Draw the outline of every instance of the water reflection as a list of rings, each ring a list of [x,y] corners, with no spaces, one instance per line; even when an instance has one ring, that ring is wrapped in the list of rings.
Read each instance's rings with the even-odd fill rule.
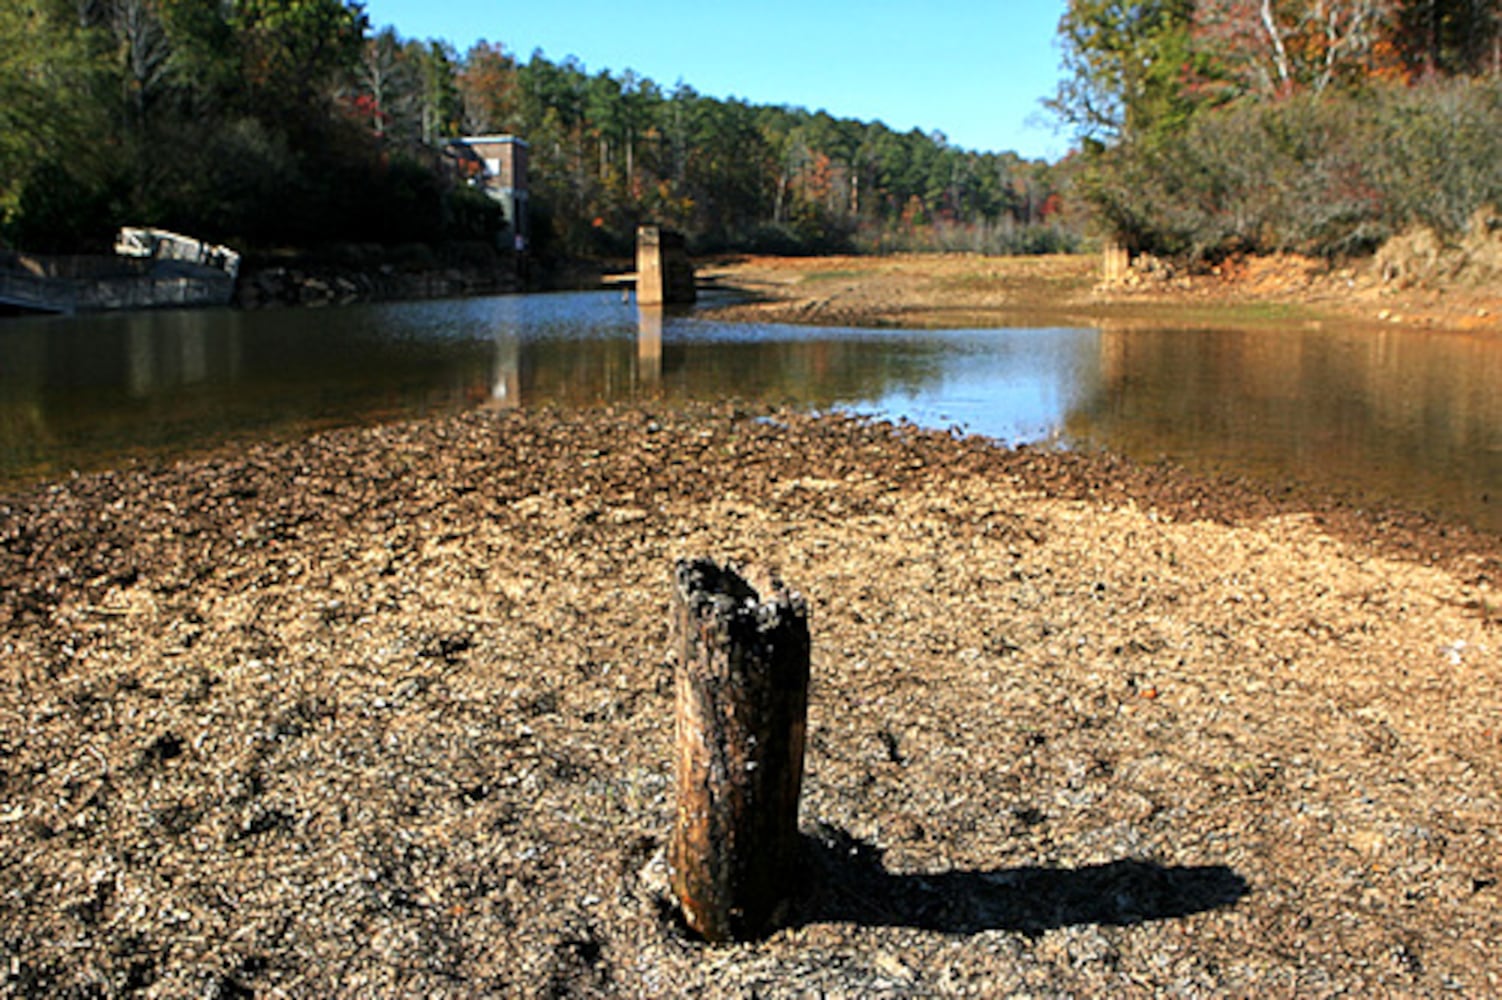
[[[505,314],[517,310],[507,308],[507,300],[498,300],[497,305],[495,333],[495,357],[490,388],[490,399],[493,405],[503,408],[513,408],[521,405],[521,335],[520,324],[514,315],[508,318]]]
[[[493,353],[467,338],[433,340],[426,326],[399,312],[373,323],[371,313],[294,311],[244,313],[228,310],[185,310],[81,317],[16,320],[0,324],[0,483],[102,465],[129,454],[171,454],[229,437],[289,433],[335,424],[387,419],[468,405],[475,374]]]
[[[171,388],[210,381],[233,381],[238,377],[242,357],[239,314],[231,312],[182,311],[160,314],[131,314],[123,319],[126,359],[126,389],[133,399],[142,399]]]
[[[692,313],[637,308],[605,293],[526,296],[267,312],[189,311],[11,321],[0,325],[0,484],[108,464],[132,453],[171,455],[234,437],[293,435],[336,424],[370,423],[479,406],[581,405],[604,401],[740,398],[817,408],[846,407],[939,427],[960,426],[1010,442],[1058,441],[1279,480],[1291,479],[1405,504],[1437,507],[1502,531],[1502,397],[1502,343],[1378,328],[1358,332],[1044,329],[897,331],[715,323]]]
[[[1297,481],[1369,499],[1444,510],[1494,530],[1502,527],[1502,393],[1502,344],[1474,337],[1416,333],[1379,327],[1368,330],[1314,331],[1158,331],[1103,329],[1097,389],[1070,413],[1064,429],[1071,440],[1100,445],[1142,459],[1166,456],[1198,468],[1247,474],[1272,482]]]
[[[1078,392],[1091,383],[1096,352],[1094,331],[979,331],[935,333],[712,323],[683,310],[640,309],[608,294],[523,296],[355,307],[328,311],[190,311],[25,321],[0,328],[0,478],[18,479],[114,461],[121,452],[170,452],[236,435],[292,433],[333,423],[369,422],[473,406],[578,405],[605,400],[750,398],[818,408],[845,406],[941,424],[961,423],[1008,440],[1033,440],[1055,431]]]
[[[636,352],[637,364],[637,380],[643,389],[653,389],[662,382],[662,348],[665,313],[662,306],[647,305],[638,307]]]

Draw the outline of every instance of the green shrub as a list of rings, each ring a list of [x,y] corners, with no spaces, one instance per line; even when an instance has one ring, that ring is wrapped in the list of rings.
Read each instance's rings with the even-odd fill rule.
[[[1147,144],[1126,144],[1096,151],[1080,177],[1078,193],[1092,206],[1100,229],[1140,250],[1195,259],[1212,259],[1236,252],[1292,250],[1331,257],[1369,251],[1391,235],[1417,223],[1445,235],[1457,235],[1478,207],[1502,198],[1502,81],[1452,80],[1412,87],[1384,86],[1359,93],[1296,97],[1273,103],[1243,103],[1201,114],[1182,131]]]
[[[466,186],[457,186],[448,192],[444,200],[444,232],[447,239],[483,241],[493,243],[505,224],[504,215],[501,205],[482,191]]]

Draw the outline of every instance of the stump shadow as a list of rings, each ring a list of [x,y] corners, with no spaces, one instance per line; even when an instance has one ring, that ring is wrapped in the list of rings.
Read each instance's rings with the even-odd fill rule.
[[[1215,910],[1233,905],[1251,891],[1245,879],[1226,866],[1166,866],[1133,858],[1075,868],[1022,867],[984,871],[956,871],[928,874],[893,874],[884,867],[880,850],[835,827],[825,826],[803,838],[809,887],[792,905],[787,922],[795,926],[826,922],[848,922],[863,926],[907,927],[963,936],[993,929],[1033,934],[1076,925],[1126,926]]]

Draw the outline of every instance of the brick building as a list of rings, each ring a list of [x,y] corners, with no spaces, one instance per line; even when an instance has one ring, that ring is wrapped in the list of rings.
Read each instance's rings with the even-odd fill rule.
[[[449,141],[448,152],[456,162],[460,173],[472,185],[480,188],[502,206],[507,228],[502,238],[518,250],[527,248],[530,241],[530,229],[528,221],[528,144],[517,136],[497,135],[460,137]]]

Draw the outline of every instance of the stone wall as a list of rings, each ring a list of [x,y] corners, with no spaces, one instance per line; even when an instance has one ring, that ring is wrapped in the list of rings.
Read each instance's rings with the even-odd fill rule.
[[[242,268],[236,300],[244,308],[283,305],[321,306],[356,302],[441,298],[525,291],[522,258],[511,253],[473,247],[434,250],[420,246],[394,248],[349,247],[344,252],[321,258],[302,257],[281,262],[267,260],[253,261]]]
[[[167,262],[102,255],[57,256],[9,253],[0,256],[0,302],[26,310],[63,313],[172,307],[224,305],[230,302],[235,281],[219,269],[172,261]]]

